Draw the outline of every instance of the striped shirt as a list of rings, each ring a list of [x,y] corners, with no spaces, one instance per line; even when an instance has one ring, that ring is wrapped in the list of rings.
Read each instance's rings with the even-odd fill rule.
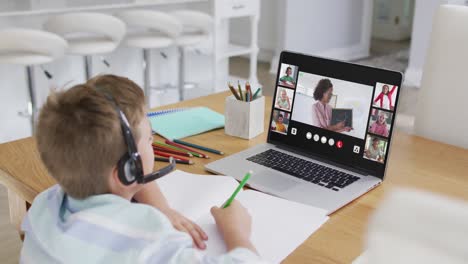
[[[210,256],[197,249],[193,248],[192,238],[186,233],[175,230],[167,217],[155,208],[144,204],[136,204],[116,195],[108,194],[92,196],[83,200],[74,199],[65,194],[59,186],[55,185],[37,196],[22,223],[22,230],[26,233],[21,254],[20,263],[191,263],[261,263],[259,257],[250,250],[243,248],[237,248],[223,255],[215,256]]]

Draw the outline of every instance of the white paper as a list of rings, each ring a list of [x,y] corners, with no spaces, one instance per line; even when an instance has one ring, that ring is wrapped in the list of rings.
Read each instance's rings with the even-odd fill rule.
[[[232,178],[224,176],[213,176],[192,174],[178,170],[175,171],[156,181],[161,189],[171,207],[176,210],[182,213],[187,217],[193,220],[196,220],[205,214],[210,212],[211,207],[216,206],[221,206],[238,185],[237,181]]]
[[[252,218],[252,230],[251,241],[263,259],[275,263],[279,263],[291,253],[311,235],[324,223],[328,220],[325,210],[307,205],[279,198],[256,191],[249,190],[240,192],[236,198],[249,212]],[[226,253],[226,248],[223,239],[219,233],[209,210],[213,205],[220,206],[234,191],[238,184],[233,178],[222,176],[207,176],[190,174],[178,170],[157,181],[172,207],[191,218],[204,229],[208,236],[206,254],[215,255]]]
[[[368,264],[368,262],[367,251],[365,251],[353,261],[352,264]]]

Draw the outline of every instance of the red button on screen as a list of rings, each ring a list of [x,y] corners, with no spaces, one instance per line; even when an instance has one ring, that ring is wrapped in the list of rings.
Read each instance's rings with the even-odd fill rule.
[[[340,149],[343,147],[343,143],[341,140],[336,143],[337,148],[341,148]]]

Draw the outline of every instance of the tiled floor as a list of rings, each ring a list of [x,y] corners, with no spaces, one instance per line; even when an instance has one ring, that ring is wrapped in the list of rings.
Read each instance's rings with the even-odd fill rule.
[[[21,245],[19,238],[16,232],[9,223],[7,196],[5,188],[0,185],[0,262],[6,264],[13,263],[17,263]],[[404,70],[407,65],[407,55],[408,43],[391,43],[377,42],[373,41],[373,50],[375,55],[367,59],[358,61],[360,63],[376,66],[384,67],[397,70]],[[417,98],[418,89],[403,86],[401,92],[399,107],[397,118],[397,125],[399,129],[411,132]],[[275,77],[269,73],[269,64],[265,63],[259,63],[258,68],[258,75],[259,81],[264,85],[264,94],[271,95],[273,92]],[[241,58],[235,58],[231,60],[230,74],[244,78],[248,78],[248,63],[247,59]],[[388,50],[392,50],[392,54],[383,55],[383,50],[385,50],[385,45],[387,45]],[[189,97],[197,96],[197,94],[191,94]],[[171,93],[165,96],[174,97]],[[196,93],[196,91],[191,91],[188,93]],[[177,100],[173,98],[170,100]]]

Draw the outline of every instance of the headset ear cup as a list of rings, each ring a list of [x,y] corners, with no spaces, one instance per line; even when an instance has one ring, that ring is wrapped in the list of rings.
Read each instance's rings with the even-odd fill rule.
[[[118,176],[120,180],[124,185],[129,185],[136,181],[135,172],[135,168],[134,161],[129,157],[131,156],[127,153],[126,152],[118,162]]]

